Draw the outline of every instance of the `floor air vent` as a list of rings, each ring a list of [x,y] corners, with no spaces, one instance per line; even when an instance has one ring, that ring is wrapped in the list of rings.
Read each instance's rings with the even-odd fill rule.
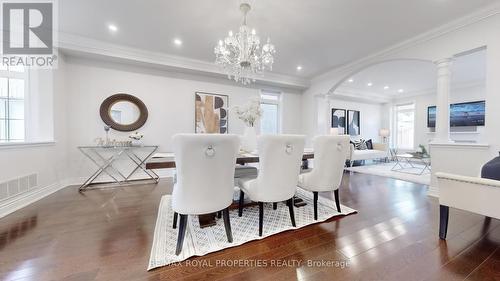
[[[25,176],[19,178],[0,183],[0,200],[4,200],[15,196],[29,191],[35,189],[37,186],[37,174],[33,174]]]

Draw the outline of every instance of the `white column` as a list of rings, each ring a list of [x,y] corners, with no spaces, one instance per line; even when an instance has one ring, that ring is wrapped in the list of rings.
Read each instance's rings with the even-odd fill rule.
[[[434,141],[443,143],[451,142],[450,137],[450,114],[449,110],[450,104],[451,73],[452,58],[447,58],[434,62],[437,66],[437,100],[436,125],[435,130],[436,132]]]
[[[327,95],[318,95],[314,97],[316,98],[317,113],[317,122],[316,135],[325,135],[329,134],[330,122],[330,116],[329,118],[330,112],[330,107],[329,96]]]

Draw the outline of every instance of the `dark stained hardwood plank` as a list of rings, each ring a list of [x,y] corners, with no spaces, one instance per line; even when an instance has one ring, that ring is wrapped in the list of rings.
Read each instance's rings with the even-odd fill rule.
[[[466,280],[472,280],[470,281],[481,280],[496,281],[500,280],[500,247],[495,250],[496,251],[487,258],[482,264],[467,276]]]
[[[426,280],[463,280],[474,270],[496,251],[497,247],[495,243],[485,237],[465,250],[445,264],[440,270],[433,272],[431,276]],[[498,232],[498,227],[494,232]]]
[[[57,192],[0,220],[0,280],[239,280],[406,280],[500,280],[500,222],[493,219],[487,224],[484,217],[451,208],[448,240],[444,242],[438,239],[438,200],[426,196],[426,186],[380,177],[346,172],[340,191],[341,203],[358,210],[357,214],[320,223],[200,257],[171,266],[146,271],[159,202],[162,195],[171,194],[172,180],[164,179],[158,184],[140,184],[78,193],[77,187],[70,187]],[[218,262],[237,259],[267,262],[267,266],[258,267],[238,266],[214,266]],[[310,266],[307,261],[330,261],[347,262],[346,266]],[[191,266],[194,262],[211,264],[207,266]],[[322,193],[323,197],[333,198],[333,193]]]

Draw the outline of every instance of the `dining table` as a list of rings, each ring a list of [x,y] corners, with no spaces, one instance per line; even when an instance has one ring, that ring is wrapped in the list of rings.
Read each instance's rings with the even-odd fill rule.
[[[153,155],[146,163],[145,167],[147,170],[166,169],[176,169],[175,160],[175,156],[173,152],[160,152]],[[240,151],[237,157],[235,164],[244,165],[255,163],[259,163],[259,156],[257,152],[246,152]],[[216,218],[217,214],[216,213],[212,214],[198,215],[200,226],[201,228],[212,226],[216,224]],[[313,159],[314,157],[314,153],[312,149],[305,148],[303,153],[302,162],[302,171],[308,169],[308,160]],[[295,197],[296,206],[302,206],[306,204],[302,199]],[[257,205],[257,202],[245,201],[245,207]],[[238,202],[234,201],[229,207],[231,209],[238,209]]]

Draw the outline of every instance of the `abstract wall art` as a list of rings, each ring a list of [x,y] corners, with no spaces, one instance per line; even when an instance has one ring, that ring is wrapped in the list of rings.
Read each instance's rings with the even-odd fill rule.
[[[356,136],[360,135],[360,112],[358,111],[352,110],[348,110],[347,119],[347,133],[352,136]]]
[[[228,101],[229,97],[227,95],[223,95],[201,92],[195,92],[195,133],[222,134],[228,134]]]
[[[347,133],[346,132],[346,110],[344,109],[340,109],[332,108],[331,117],[331,128],[338,128],[338,133],[342,135]]]

